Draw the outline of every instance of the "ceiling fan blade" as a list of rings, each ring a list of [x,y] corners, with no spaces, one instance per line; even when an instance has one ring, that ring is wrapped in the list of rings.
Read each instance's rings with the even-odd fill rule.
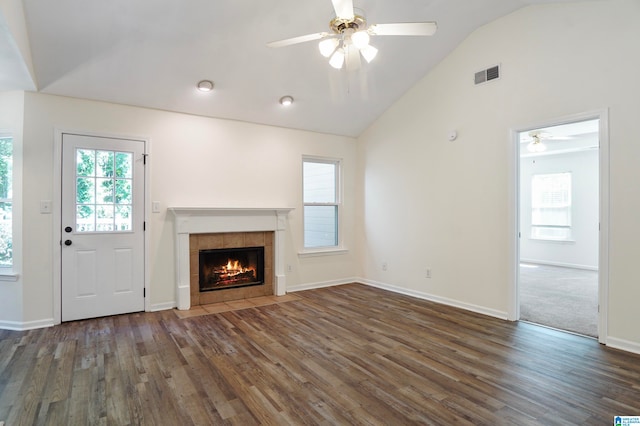
[[[350,20],[354,18],[354,14],[353,1],[351,0],[331,0],[337,17],[344,19]]]
[[[318,33],[305,35],[286,39],[267,43],[267,46],[273,48],[277,48],[297,44],[320,39],[327,37],[329,35],[326,31],[321,33]]]
[[[434,34],[437,29],[437,22],[421,22],[417,23],[401,23],[379,24],[370,25],[369,32],[373,35],[388,35],[411,36],[429,36]]]

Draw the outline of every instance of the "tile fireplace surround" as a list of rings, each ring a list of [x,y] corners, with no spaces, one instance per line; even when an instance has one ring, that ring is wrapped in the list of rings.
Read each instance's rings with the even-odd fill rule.
[[[176,283],[176,300],[177,308],[181,310],[187,310],[191,307],[190,282],[190,264],[189,237],[193,234],[231,233],[267,231],[274,231],[273,249],[274,253],[274,295],[284,295],[286,291],[286,278],[284,272],[284,248],[285,240],[284,235],[287,223],[287,216],[292,208],[215,208],[193,207],[171,207],[167,210],[172,212],[175,217]]]

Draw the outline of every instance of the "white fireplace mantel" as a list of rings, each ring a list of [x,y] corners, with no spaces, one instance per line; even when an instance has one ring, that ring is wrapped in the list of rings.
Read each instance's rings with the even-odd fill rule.
[[[284,272],[284,246],[285,242],[284,233],[286,229],[287,217],[292,208],[218,208],[196,207],[171,207],[167,209],[175,215],[176,267],[176,302],[178,309],[185,310],[190,309],[190,273],[189,234],[214,233],[274,231],[274,249],[275,295],[282,295],[286,294],[286,278]]]

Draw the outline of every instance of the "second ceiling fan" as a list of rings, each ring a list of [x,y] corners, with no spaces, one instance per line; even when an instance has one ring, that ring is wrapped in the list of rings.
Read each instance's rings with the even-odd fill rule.
[[[375,47],[369,44],[371,36],[431,36],[437,31],[437,22],[393,23],[368,25],[364,14],[355,13],[352,0],[332,0],[333,7],[336,15],[329,23],[330,32],[320,32],[267,43],[268,47],[277,48],[317,40],[321,40],[318,46],[321,54],[329,59],[330,66],[340,70],[346,61],[348,70],[353,70],[360,68],[361,62],[361,56],[368,62],[374,59],[378,51]]]

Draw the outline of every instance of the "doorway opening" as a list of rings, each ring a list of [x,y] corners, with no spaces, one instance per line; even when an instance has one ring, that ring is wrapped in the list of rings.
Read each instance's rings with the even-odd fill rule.
[[[591,117],[517,132],[518,152],[518,241],[516,265],[518,319],[566,331],[598,338],[600,325],[601,287],[600,269],[602,248],[600,227],[602,206],[601,187],[601,118]]]

